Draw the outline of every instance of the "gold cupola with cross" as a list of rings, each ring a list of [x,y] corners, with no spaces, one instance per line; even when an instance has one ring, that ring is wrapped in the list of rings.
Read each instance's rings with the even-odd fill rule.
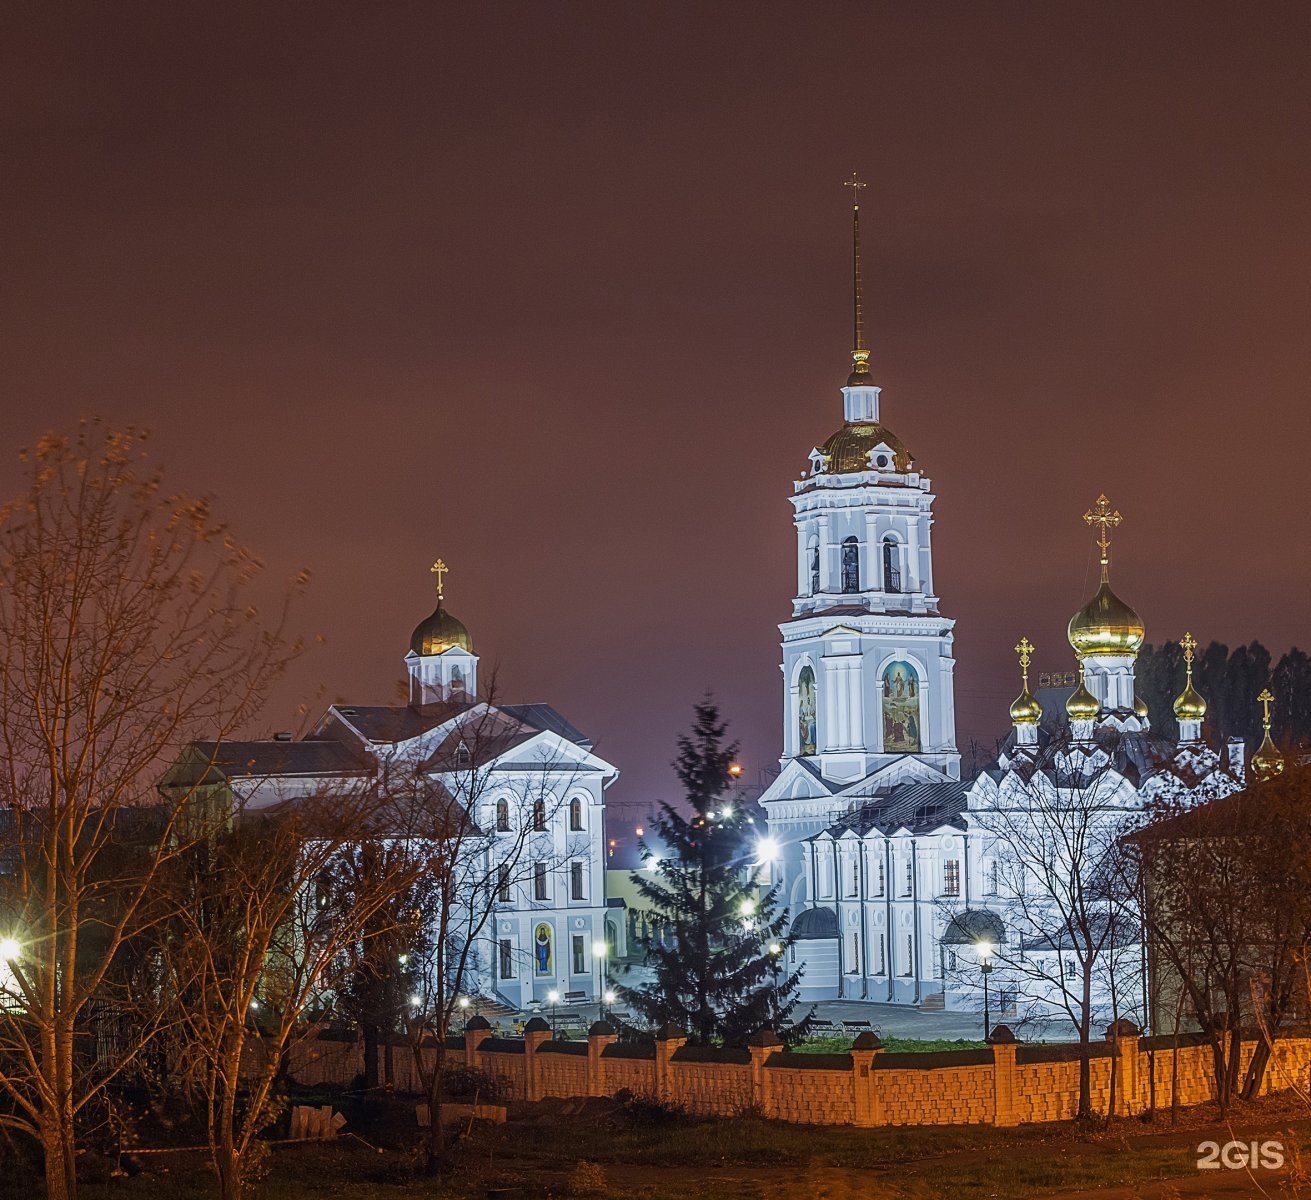
[[[1194,742],[1200,739],[1202,723],[1207,711],[1207,702],[1193,684],[1193,664],[1198,643],[1190,632],[1186,632],[1179,644],[1183,650],[1186,669],[1186,679],[1184,688],[1173,704],[1173,711],[1179,723],[1180,741],[1184,743]]]
[[[446,610],[444,578],[451,570],[439,557],[429,570],[436,578],[437,605],[433,612],[415,627],[410,640],[410,650],[406,657],[409,674],[411,703],[420,704],[469,698],[476,696],[478,659],[474,653],[472,639],[465,624]]]
[[[1284,770],[1284,759],[1271,738],[1271,706],[1276,699],[1267,686],[1256,698],[1263,705],[1263,740],[1257,752],[1252,756],[1251,765],[1258,779],[1264,780],[1279,774]]]
[[[1069,642],[1080,658],[1090,655],[1136,656],[1145,639],[1145,626],[1136,611],[1113,592],[1110,586],[1110,531],[1124,520],[1119,512],[1113,509],[1104,493],[1084,516],[1086,524],[1098,527],[1097,545],[1100,552],[1100,585],[1094,597],[1071,618],[1067,630]]]

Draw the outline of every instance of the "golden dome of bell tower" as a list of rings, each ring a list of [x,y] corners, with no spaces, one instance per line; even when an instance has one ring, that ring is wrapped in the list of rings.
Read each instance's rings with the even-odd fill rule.
[[[1112,510],[1106,496],[1102,493],[1091,510],[1084,514],[1085,523],[1099,526],[1098,546],[1100,553],[1100,585],[1094,597],[1070,619],[1067,632],[1069,642],[1079,656],[1094,655],[1136,656],[1144,641],[1145,627],[1139,615],[1113,592],[1110,586],[1110,530],[1124,520],[1118,510]]]

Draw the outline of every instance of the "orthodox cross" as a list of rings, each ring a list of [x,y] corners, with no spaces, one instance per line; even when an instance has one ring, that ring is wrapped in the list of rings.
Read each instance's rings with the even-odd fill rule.
[[[853,275],[854,297],[854,355],[858,370],[868,361],[868,353],[864,342],[863,327],[859,224],[859,204],[860,190],[869,185],[859,180],[857,173],[853,171],[851,178],[843,185],[852,188],[853,210]]]
[[[1014,650],[1018,654],[1020,664],[1022,668],[1023,682],[1026,691],[1028,687],[1028,668],[1030,664],[1032,654],[1035,648],[1026,637],[1022,637]]]
[[[444,600],[444,591],[443,576],[450,571],[443,560],[439,557],[429,570],[436,575],[437,589],[437,596],[439,601]]]
[[[1263,704],[1263,723],[1267,734],[1270,727],[1270,705],[1276,699],[1268,687],[1263,689],[1256,699]]]
[[[1084,521],[1090,526],[1096,525],[1100,528],[1097,543],[1099,548],[1103,582],[1108,581],[1109,553],[1111,542],[1109,530],[1119,525],[1123,519],[1118,510],[1112,511],[1106,495],[1101,493],[1092,509],[1084,514]]]
[[[1194,652],[1198,644],[1196,640],[1191,634],[1191,632],[1186,632],[1179,644],[1183,648],[1188,680],[1191,681],[1194,656]]]

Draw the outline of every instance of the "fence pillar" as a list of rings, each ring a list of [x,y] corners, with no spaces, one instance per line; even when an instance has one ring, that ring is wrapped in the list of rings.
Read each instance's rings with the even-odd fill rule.
[[[540,1046],[551,1039],[551,1028],[541,1017],[534,1017],[524,1026],[525,1062],[525,1098],[531,1101],[543,1098],[543,1091],[537,1059],[537,1052]]]
[[[857,1037],[851,1048],[853,1091],[853,1122],[854,1126],[873,1127],[884,1124],[882,1096],[878,1086],[875,1065],[876,1056],[885,1049],[877,1035],[871,1032],[864,1032]]]
[[[992,1032],[990,1039],[993,1054],[994,1076],[994,1109],[993,1124],[999,1126],[1011,1126],[1020,1123],[1017,1101],[1016,1039],[1009,1027],[1000,1024]]]
[[[1139,1028],[1127,1018],[1118,1018],[1105,1031],[1106,1039],[1113,1042],[1116,1059],[1116,1088],[1112,1115],[1128,1116],[1141,1107],[1139,1075]]]
[[[482,1015],[477,1015],[466,1022],[464,1034],[464,1062],[468,1068],[482,1068],[480,1049],[481,1043],[493,1034],[490,1024]]]
[[[687,1042],[687,1034],[675,1025],[667,1024],[657,1031],[655,1041],[655,1080],[656,1100],[666,1103],[678,1103],[677,1090],[674,1084],[671,1061],[673,1054]]]
[[[606,1065],[602,1057],[605,1048],[617,1041],[617,1034],[614,1028],[606,1022],[598,1020],[588,1030],[587,1078],[587,1095],[592,1096],[607,1096],[611,1094],[606,1082]]]
[[[767,1060],[771,1055],[782,1048],[781,1040],[771,1027],[765,1026],[748,1040],[748,1047],[751,1063],[752,1095],[754,1105],[764,1118],[774,1116],[771,1091],[769,1084],[769,1073],[766,1067]]]

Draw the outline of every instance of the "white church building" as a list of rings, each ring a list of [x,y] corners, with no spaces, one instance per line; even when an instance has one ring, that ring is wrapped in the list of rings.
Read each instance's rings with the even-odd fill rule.
[[[1182,735],[1176,745],[1150,732],[1146,707],[1134,692],[1134,663],[1144,636],[1142,621],[1110,590],[1107,528],[1119,520],[1102,499],[1087,519],[1101,528],[1103,575],[1097,594],[1070,622],[1067,634],[1079,671],[1032,695],[1024,652],[1024,689],[1011,710],[1013,729],[998,762],[968,783],[961,780],[954,716],[953,621],[940,612],[932,562],[933,491],[909,450],[883,422],[881,391],[872,379],[860,321],[859,210],[856,206],[856,349],[843,396],[843,425],[813,449],[790,497],[796,534],[796,588],[791,617],[780,625],[784,722],[780,772],[759,797],[778,853],[771,879],[793,917],[793,961],[804,966],[802,999],[857,999],[934,1007],[978,1007],[977,984],[956,985],[959,952],[970,943],[999,939],[1016,951],[1025,936],[1008,905],[1004,855],[986,815],[1024,805],[1037,787],[1068,796],[1095,778],[1108,824],[1118,823],[1156,791],[1169,788],[1207,797],[1235,790],[1245,777],[1241,743],[1217,753],[1200,739],[1204,704],[1191,685],[1176,705]],[[1059,959],[1063,948],[1046,942],[1027,949]],[[1068,754],[1048,749],[1070,742]]]
[[[604,991],[607,960],[626,951],[623,912],[607,908],[605,889],[605,791],[619,775],[616,768],[593,752],[591,740],[548,704],[500,704],[479,698],[479,663],[468,628],[446,609],[441,579],[447,568],[438,560],[438,606],[414,630],[404,659],[410,698],[406,705],[332,704],[307,737],[195,745],[192,750],[206,772],[205,783],[226,791],[233,810],[262,808],[307,795],[333,795],[333,789],[356,786],[387,771],[450,797],[471,823],[462,830],[461,855],[468,855],[468,879],[492,881],[491,912],[478,933],[464,990],[489,996],[516,1008],[550,1004],[552,992],[560,1003],[600,999]]]

